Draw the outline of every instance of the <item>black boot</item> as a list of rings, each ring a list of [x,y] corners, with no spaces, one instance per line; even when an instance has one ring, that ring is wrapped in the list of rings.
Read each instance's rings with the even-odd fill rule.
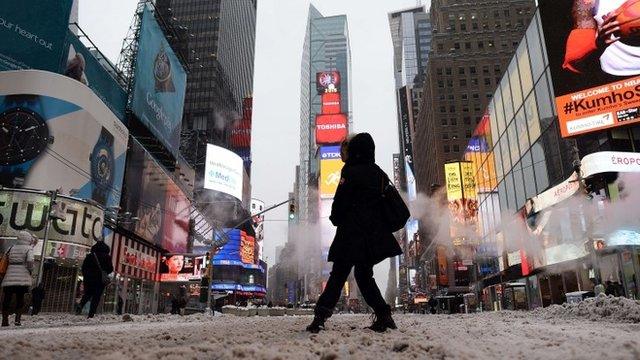
[[[15,325],[17,326],[21,326],[21,315],[22,315],[20,310],[18,310],[16,311],[15,320]]]
[[[2,314],[2,322],[1,326],[4,327],[10,326],[9,325],[9,313],[5,311],[3,311]]]
[[[374,318],[372,325],[368,328],[376,332],[383,332],[389,329],[398,329],[391,315],[391,309],[387,304],[384,308],[377,311],[373,314],[373,320]]]
[[[332,313],[332,310],[322,307],[316,307],[315,311],[315,315],[313,320],[311,324],[307,326],[306,331],[313,333],[317,333],[325,328],[325,323],[326,319],[330,317]]]

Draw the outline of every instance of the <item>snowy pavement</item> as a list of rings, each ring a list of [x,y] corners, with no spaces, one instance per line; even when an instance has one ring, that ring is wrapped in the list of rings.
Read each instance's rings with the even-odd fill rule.
[[[613,303],[610,299],[597,304],[596,300],[581,306],[554,307],[532,312],[497,312],[462,315],[395,315],[399,330],[378,334],[362,328],[370,323],[366,315],[336,315],[327,322],[327,330],[315,335],[304,332],[304,328],[311,320],[310,316],[262,317],[237,317],[230,315],[217,315],[213,317],[200,314],[182,317],[166,315],[132,316],[133,321],[123,322],[120,316],[103,315],[91,320],[71,315],[43,315],[36,318],[24,317],[22,328],[9,327],[0,330],[0,358],[13,359],[226,359],[239,358],[264,359],[474,359],[640,359],[640,318],[634,318],[632,314],[640,309],[638,302]]]

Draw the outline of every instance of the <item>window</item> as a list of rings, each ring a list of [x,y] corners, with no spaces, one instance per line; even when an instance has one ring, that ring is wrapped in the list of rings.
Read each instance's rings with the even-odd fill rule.
[[[444,50],[444,45],[442,43],[438,43],[437,46],[437,50],[441,50],[440,51]]]
[[[444,145],[444,152],[446,153],[450,153],[450,146],[448,145]]]
[[[484,85],[488,86],[491,85],[491,79],[489,78],[484,78]]]
[[[476,68],[475,66],[471,66],[469,69],[470,73],[472,74],[476,74]]]
[[[472,97],[474,98],[472,99],[479,99],[479,94],[477,93],[473,93]]]
[[[531,93],[527,98],[524,105],[525,113],[527,120],[527,126],[529,133],[530,142],[533,143],[537,140],[541,133],[540,121],[539,121],[535,98],[535,94]]]
[[[460,75],[464,75],[465,73],[465,68],[463,67],[459,67],[458,70],[458,74]]]
[[[452,69],[450,67],[446,67],[445,70],[445,74],[448,75],[452,75]]]
[[[479,41],[477,45],[478,45],[478,49],[484,49],[484,42],[480,41]]]
[[[468,100],[468,94],[464,93],[461,95],[461,99],[464,100]]]
[[[465,79],[460,79],[459,82],[460,86],[465,87],[467,86],[467,80]]]
[[[440,106],[440,112],[445,113],[446,111],[446,107],[444,106]]]
[[[500,65],[496,64],[495,66],[494,64],[494,74],[499,75],[501,74],[501,69]]]
[[[489,67],[487,66],[483,66],[483,73],[484,75],[488,75],[490,72]]]
[[[460,152],[460,146],[458,144],[454,144],[453,147],[453,152],[456,153]]]
[[[478,30],[479,26],[478,28],[478,23],[474,22],[473,24],[472,22],[472,29],[474,30]]]
[[[438,80],[438,87],[440,88],[444,88],[444,81],[440,80]]]
[[[441,125],[446,126],[447,126],[448,122],[447,124],[447,120],[446,118],[442,118],[441,121]]]
[[[460,47],[460,43],[456,42],[455,44],[454,42],[454,49],[458,50],[458,49],[462,48]]]
[[[455,113],[456,111],[455,105],[450,105],[449,110],[450,113]]]
[[[441,68],[437,68],[436,71],[437,75],[443,75],[443,69]]]
[[[444,140],[449,140],[449,134],[447,133],[442,133],[441,139],[442,138]]]
[[[465,49],[471,49],[471,43],[469,42],[465,42]]]
[[[477,86],[478,84],[478,80],[477,78],[473,78],[471,79],[471,83],[473,86]]]
[[[450,120],[450,124],[453,125],[457,125],[457,119],[455,118],[451,118]]]
[[[461,31],[465,31],[467,30],[466,25],[467,24],[464,23],[460,24],[460,29]]]
[[[469,139],[470,137],[471,139],[471,131],[467,129],[466,131],[465,129],[465,138]]]
[[[465,116],[463,119],[463,123],[466,125],[470,125],[471,121],[471,120],[469,116]]]

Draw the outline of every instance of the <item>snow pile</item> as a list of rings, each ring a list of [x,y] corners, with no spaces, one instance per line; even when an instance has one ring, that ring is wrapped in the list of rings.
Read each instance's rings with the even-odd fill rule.
[[[623,322],[640,323],[640,301],[630,299],[623,297],[615,297],[602,294],[594,298],[589,298],[581,302],[561,305],[553,305],[546,308],[539,308],[533,312],[546,319],[552,319],[585,318],[592,321],[611,320],[609,321]]]

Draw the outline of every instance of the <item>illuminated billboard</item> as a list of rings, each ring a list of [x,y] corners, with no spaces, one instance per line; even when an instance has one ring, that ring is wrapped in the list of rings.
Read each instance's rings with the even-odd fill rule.
[[[62,189],[65,194],[73,190],[76,197],[94,200],[104,206],[117,206],[120,202],[128,139],[128,130],[106,105],[87,87],[79,82],[61,75],[37,70],[0,72],[0,123],[5,131],[0,132],[0,185],[8,187],[22,187],[47,190]]]
[[[225,229],[228,239],[228,240],[213,256],[213,265],[242,265],[241,248],[244,240],[246,244],[246,232],[236,229],[228,230],[230,229]]]
[[[469,162],[454,162],[445,164],[445,176],[447,196],[449,207],[453,222],[452,227],[452,236],[457,236],[455,229],[457,224],[463,225],[476,222],[478,206],[476,185],[475,184],[475,173],[473,163]]]
[[[319,189],[321,198],[333,198],[340,181],[342,167],[343,169],[344,164],[340,158],[340,146],[324,146],[320,148],[320,180]]]
[[[339,92],[335,92],[331,93],[327,93],[321,95],[321,114],[337,114],[341,113],[341,96]]]
[[[489,192],[496,188],[497,184],[497,177],[495,171],[494,155],[490,148],[491,136],[489,123],[490,121],[488,114],[485,114],[475,130],[467,146],[464,156],[465,160],[473,163],[473,167],[476,175],[476,184],[479,192]]]
[[[0,71],[28,69],[36,69],[52,71],[58,71],[63,58],[64,48],[64,42],[67,31],[73,0],[44,1],[40,0],[23,0],[21,1],[3,1],[0,11],[0,59]]]
[[[319,95],[329,92],[340,92],[340,73],[337,71],[326,71],[316,73],[316,88]]]
[[[333,114],[325,115],[321,114],[316,116],[316,143],[320,145],[325,144],[334,144],[341,143],[348,135],[348,120],[346,114]]]
[[[165,171],[137,141],[133,140],[130,145],[129,160],[127,164],[125,201],[123,203],[125,210],[135,215],[139,219],[134,223],[126,225],[133,232],[150,243],[160,246],[165,250],[172,253],[186,253],[189,228],[189,222],[191,211],[191,203],[187,196]]]
[[[550,0],[546,0],[539,3],[542,25],[554,88],[556,105],[562,136],[569,137],[624,125],[640,122],[640,35],[637,31],[637,22],[628,19],[637,17],[640,5],[637,1],[613,0],[603,1]],[[614,21],[620,21],[619,29],[607,35],[603,32]],[[574,11],[574,3],[582,6],[582,11]]]
[[[166,146],[168,150],[177,155],[179,151],[181,126],[186,86],[187,76],[185,71],[164,35],[149,5],[145,5],[141,23],[135,71],[135,80],[132,98],[132,109],[134,113],[147,128]]]
[[[193,281],[202,279],[206,269],[205,256],[190,256],[178,254],[176,255],[172,255],[162,256],[159,269],[160,277],[160,281],[165,282],[172,282]]]
[[[207,189],[221,192],[232,196],[242,201],[243,181],[243,159],[233,152],[224,148],[210,144],[207,144],[206,160],[205,167],[204,188]]]

